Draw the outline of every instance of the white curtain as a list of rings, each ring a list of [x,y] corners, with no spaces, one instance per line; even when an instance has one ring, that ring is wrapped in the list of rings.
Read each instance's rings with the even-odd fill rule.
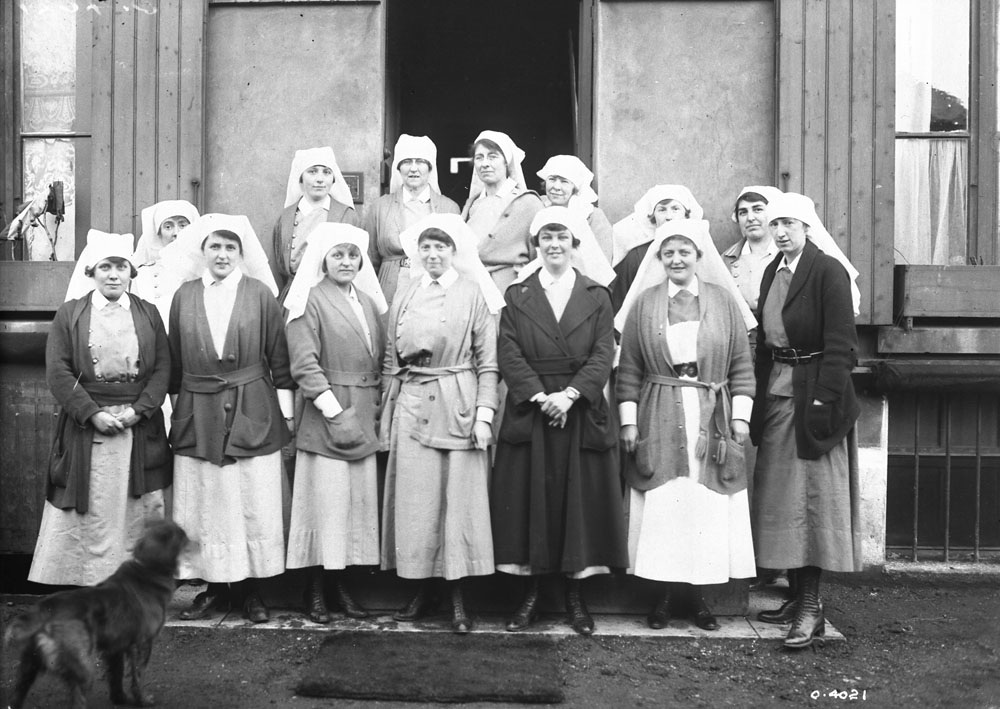
[[[963,265],[967,259],[967,175],[968,143],[964,139],[897,139],[895,143],[895,263],[900,264],[945,265]]]

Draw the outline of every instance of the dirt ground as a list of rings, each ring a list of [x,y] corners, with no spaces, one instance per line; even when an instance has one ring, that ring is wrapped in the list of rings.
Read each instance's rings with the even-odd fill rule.
[[[995,577],[954,577],[900,578],[867,576],[863,578],[840,577],[823,586],[827,616],[847,638],[814,650],[787,653],[772,641],[751,640],[572,637],[557,642],[562,661],[567,707],[707,707],[840,706],[854,702],[876,707],[1000,707],[1000,584]],[[144,683],[160,707],[210,708],[317,707],[412,707],[416,705],[298,698],[293,688],[324,637],[323,632],[194,629],[167,627],[157,642]],[[65,689],[48,677],[33,687],[28,707],[64,707]],[[90,690],[91,708],[111,707],[103,681]],[[2,689],[6,699],[12,683],[13,659],[5,652],[2,663]],[[20,605],[5,601],[1,612],[4,621],[20,609]]]

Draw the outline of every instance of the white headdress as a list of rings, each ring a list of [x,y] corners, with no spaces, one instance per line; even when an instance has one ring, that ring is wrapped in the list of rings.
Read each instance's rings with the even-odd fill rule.
[[[300,179],[305,170],[314,165],[320,165],[330,168],[333,173],[334,181],[330,190],[331,196],[337,201],[349,206],[353,206],[353,199],[349,188],[337,163],[333,149],[327,146],[296,151],[291,166],[288,181],[284,206],[287,207],[298,202],[303,194],[301,188]]]
[[[207,267],[201,244],[213,231],[227,230],[233,232],[240,238],[242,246],[241,270],[247,275],[261,281],[277,296],[278,290],[265,253],[247,217],[243,215],[231,215],[216,213],[210,213],[201,216],[181,231],[175,241],[161,249],[161,263],[166,273],[179,285],[185,281],[201,278]]]
[[[733,222],[737,222],[737,217],[736,213],[739,202],[744,199],[745,195],[752,193],[764,197],[765,201],[769,203],[776,198],[784,193],[776,187],[760,185],[751,185],[743,188],[740,192],[734,204],[733,210],[731,214],[731,218]]]
[[[691,213],[687,217],[692,220],[702,220],[705,213],[689,189],[682,185],[656,185],[650,189],[635,203],[633,213],[613,225],[613,247],[612,266],[617,265],[633,248],[653,240],[656,229],[650,218],[656,205],[665,200],[672,199],[678,201]]]
[[[200,216],[196,206],[185,200],[165,200],[145,208],[141,211],[141,219],[142,233],[135,248],[134,257],[136,266],[148,264],[157,258],[156,250],[153,248],[162,222],[170,217],[183,216],[191,223]]]
[[[419,257],[418,250],[419,237],[427,228],[437,228],[449,235],[455,243],[456,251],[452,264],[453,268],[461,275],[479,284],[480,288],[490,312],[494,314],[498,313],[504,306],[503,296],[494,282],[489,272],[479,259],[477,247],[478,237],[459,215],[435,213],[424,218],[401,233],[399,239],[404,251],[411,261],[411,278],[421,278],[425,271]]]
[[[572,182],[578,192],[569,198],[568,207],[581,213],[584,218],[589,217],[594,207],[594,203],[598,200],[598,196],[591,186],[594,175],[578,157],[570,155],[557,155],[548,159],[545,165],[536,174],[545,181],[551,176],[558,176]]]
[[[582,273],[601,285],[608,286],[614,279],[616,274],[604,254],[587,222],[578,212],[564,206],[552,206],[541,209],[534,217],[529,228],[530,235],[536,236],[543,227],[549,224],[557,224],[565,226],[580,243],[572,254],[572,265]],[[544,266],[540,254],[521,269],[514,283],[521,283],[538,270]]]
[[[134,238],[132,234],[107,233],[94,229],[89,229],[87,236],[87,243],[76,264],[65,295],[64,302],[80,298],[95,288],[95,283],[92,277],[85,274],[85,270],[93,267],[102,260],[110,258],[121,258],[135,265],[132,259]]]
[[[430,164],[429,184],[434,191],[440,194],[437,169],[436,165],[437,151],[435,144],[428,136],[415,136],[401,133],[394,148],[393,155],[389,189],[390,193],[398,191],[403,184],[403,180],[398,168],[401,162],[408,159],[421,159],[426,161]]]
[[[310,291],[326,277],[323,267],[327,254],[336,246],[347,243],[355,245],[361,253],[363,263],[353,282],[354,287],[373,298],[378,313],[382,314],[389,310],[376,274],[367,256],[369,236],[363,229],[347,224],[326,222],[318,225],[310,234],[302,260],[289,289],[283,305],[288,310],[287,323],[301,316],[305,309]]]
[[[732,294],[743,317],[747,331],[757,326],[757,321],[749,307],[738,291],[735,283],[720,255],[709,232],[709,224],[707,220],[677,219],[665,223],[656,230],[654,240],[641,263],[634,280],[615,319],[615,328],[622,332],[628,314],[641,293],[651,287],[663,282],[666,275],[657,255],[664,240],[674,236],[682,236],[691,240],[703,254],[698,262],[697,275],[700,280],[723,286]]]
[[[520,189],[528,189],[523,172],[522,165],[525,155],[524,151],[519,148],[507,134],[497,131],[483,130],[473,143],[476,144],[485,140],[491,141],[499,146],[506,160],[508,177],[514,179]],[[485,189],[485,185],[479,178],[475,170],[473,168],[468,203],[476,199]]]
[[[774,220],[783,217],[794,218],[808,225],[807,237],[822,251],[840,262],[850,276],[853,308],[855,317],[860,314],[860,291],[857,285],[858,271],[851,263],[821,222],[812,199],[804,195],[790,192],[782,194],[769,202],[765,212],[768,225]]]

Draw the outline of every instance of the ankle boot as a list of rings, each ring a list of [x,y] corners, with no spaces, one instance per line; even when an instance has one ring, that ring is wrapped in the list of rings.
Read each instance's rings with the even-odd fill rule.
[[[419,582],[416,594],[406,606],[393,614],[392,619],[403,622],[413,622],[423,617],[432,611],[436,604],[431,592],[431,579],[424,579]]]
[[[258,585],[255,579],[249,579],[244,581],[242,585],[245,594],[244,601],[244,616],[253,623],[261,623],[269,621],[269,612],[260,595]]]
[[[457,634],[465,634],[470,632],[473,627],[473,622],[466,612],[464,604],[461,581],[457,580],[451,583],[452,625],[453,632]]]
[[[789,584],[789,597],[777,610],[765,610],[758,613],[757,619],[762,622],[773,624],[783,624],[792,622],[796,615],[800,600],[798,577],[798,569],[789,569],[787,573]]]
[[[330,622],[331,618],[325,602],[324,594],[323,571],[322,567],[313,567],[308,570],[307,580],[304,592],[304,606],[307,617],[315,623],[326,624]]]
[[[651,629],[658,630],[666,628],[670,621],[671,584],[664,582],[662,596],[647,617],[647,624]]]
[[[540,576],[530,576],[526,582],[524,595],[521,604],[509,620],[506,626],[506,631],[515,632],[526,629],[537,620],[537,608],[540,586]]]
[[[698,588],[691,586],[691,603],[695,624],[698,628],[709,631],[715,631],[719,629],[719,624],[716,618],[708,606],[701,592]]]
[[[335,589],[339,605],[346,616],[350,618],[358,619],[370,617],[368,611],[355,601],[349,592],[346,581],[342,572],[338,572],[336,576]]]
[[[819,586],[821,571],[819,567],[809,566],[799,570],[800,601],[792,625],[784,642],[785,648],[798,649],[808,647],[817,639],[822,645],[825,632],[825,621],[823,609],[819,594]]]
[[[180,612],[178,617],[182,620],[195,620],[202,619],[211,615],[213,610],[224,604],[227,599],[228,589],[225,584],[209,583],[206,590],[198,594],[190,606]]]
[[[566,607],[569,623],[575,632],[581,635],[588,636],[594,632],[594,622],[588,610],[582,595],[580,579],[568,578],[566,584]]]

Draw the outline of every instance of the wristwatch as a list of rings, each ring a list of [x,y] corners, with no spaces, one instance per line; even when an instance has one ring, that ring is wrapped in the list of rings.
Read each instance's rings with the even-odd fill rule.
[[[572,401],[574,402],[579,399],[580,393],[576,389],[571,387],[567,387],[564,391],[565,395]]]

